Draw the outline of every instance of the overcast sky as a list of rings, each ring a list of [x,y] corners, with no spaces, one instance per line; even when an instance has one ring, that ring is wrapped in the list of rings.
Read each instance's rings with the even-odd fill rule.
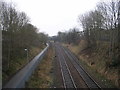
[[[6,1],[15,3],[16,6],[18,10],[23,11],[27,14],[30,19],[31,23],[37,27],[40,31],[40,32],[44,32],[50,35],[51,36],[56,35],[58,31],[62,31],[69,30],[71,28],[76,27],[80,28],[80,26],[78,22],[77,21],[78,16],[90,10],[94,9],[98,1],[101,1],[99,0],[4,0]]]

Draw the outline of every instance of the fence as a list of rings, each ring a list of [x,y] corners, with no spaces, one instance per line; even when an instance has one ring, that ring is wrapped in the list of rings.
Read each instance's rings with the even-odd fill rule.
[[[49,47],[49,44],[47,44],[47,47],[40,53],[29,63],[15,75],[14,74],[13,79],[12,77],[10,81],[8,81],[8,83],[2,88],[24,88],[25,87],[25,83],[30,77],[35,69],[43,58],[43,55],[44,57]]]

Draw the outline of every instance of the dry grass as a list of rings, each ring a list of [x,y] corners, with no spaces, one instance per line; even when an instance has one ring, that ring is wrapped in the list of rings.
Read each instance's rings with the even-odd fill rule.
[[[28,62],[27,57],[22,57],[20,58],[19,58],[15,60],[11,60],[9,68],[7,68],[7,74],[3,72],[2,75],[2,79],[4,85],[13,75],[17,73],[17,71],[18,71],[24,67]],[[40,53],[43,49],[44,48],[45,48],[44,44],[43,46],[37,47],[31,47],[29,51],[29,55],[28,58],[30,62],[38,53]]]
[[[119,69],[110,68],[106,68],[106,61],[110,60],[109,59],[107,55],[106,54],[107,50],[108,52],[109,47],[109,43],[107,42],[102,42],[104,44],[100,44],[101,42],[97,42],[99,46],[100,47],[95,49],[97,50],[92,50],[92,52],[89,52],[88,48],[87,50],[84,50],[84,52],[81,50],[85,49],[86,45],[85,47],[85,42],[83,41],[82,40],[78,46],[70,45],[65,45],[63,46],[68,46],[68,48],[80,58],[80,61],[81,59],[83,63],[84,61],[84,65],[85,63],[87,67],[92,69],[94,71],[103,76],[104,79],[101,78],[102,80],[107,79],[109,83],[110,82],[112,83],[110,84],[105,84],[109,86],[105,86],[108,87],[114,87],[114,85],[118,87],[120,87],[118,84],[118,80],[120,76],[119,77],[118,70]],[[107,83],[106,81],[105,83]],[[95,64],[92,64],[93,63]]]
[[[27,82],[26,87],[29,88],[49,88],[53,82],[53,79],[51,75],[53,66],[53,59],[54,51],[51,49],[50,48],[47,54],[40,64],[37,69],[34,73],[29,81]]]
[[[75,53],[78,54],[79,52],[79,48],[78,50],[79,46],[70,44],[61,44],[66,47],[67,47]]]

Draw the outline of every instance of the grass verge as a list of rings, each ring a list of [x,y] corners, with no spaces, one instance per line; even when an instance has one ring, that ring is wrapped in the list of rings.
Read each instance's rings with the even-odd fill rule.
[[[8,81],[9,81],[13,75],[14,75],[20,70],[30,61],[39,53],[46,47],[44,46],[40,46],[42,47],[37,48],[39,47],[31,47],[31,48],[28,53],[29,53],[28,60],[27,59],[26,54],[24,57],[18,58],[14,60],[11,60],[9,66],[10,67],[4,67],[2,71],[2,79],[3,87],[7,82]],[[27,53],[25,52],[24,52],[25,54]]]
[[[52,78],[53,68],[53,61],[54,57],[52,56],[54,56],[54,52],[52,48],[49,48],[48,52],[41,62],[40,63],[39,65],[31,77],[26,83],[26,88],[50,88],[53,82],[53,76]]]
[[[103,46],[100,46],[99,50],[97,50],[97,53],[95,50],[89,51],[89,49],[87,49],[82,52],[80,52],[84,49],[85,45],[83,44],[83,40],[81,44],[80,42],[80,44],[75,46],[75,45],[62,44],[64,45],[64,46],[69,48],[79,59],[80,64],[81,64],[92,77],[104,88],[114,88],[118,87],[119,88],[117,81],[119,77],[118,78],[119,73],[118,75],[118,69],[111,68],[107,68],[106,70],[106,65],[105,61],[107,61],[106,55],[107,47],[106,49],[107,44],[106,43],[102,44],[99,44]]]

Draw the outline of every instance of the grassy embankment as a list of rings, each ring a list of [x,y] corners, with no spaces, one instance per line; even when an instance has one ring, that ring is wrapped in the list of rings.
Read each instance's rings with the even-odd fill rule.
[[[4,85],[16,72],[17,72],[22,68],[30,61],[39,53],[46,47],[44,46],[40,46],[39,48],[37,47],[31,47],[31,48],[28,53],[29,53],[28,59],[27,61],[27,56],[25,51],[24,54],[25,52],[25,57],[22,57],[15,60],[11,60],[10,65],[9,63],[9,68],[5,68],[7,69],[7,72],[2,72],[2,80]],[[28,62],[28,60],[29,60],[29,61]]]
[[[31,77],[30,80],[29,79],[27,83],[26,81],[26,88],[50,88],[53,83],[53,74],[52,76],[53,72],[53,67],[54,53],[55,53],[51,47],[48,51],[47,55],[45,56],[35,71]]]
[[[76,57],[77,55],[80,60],[80,62],[84,68],[88,71],[90,75],[94,77],[101,85],[103,87],[111,88],[114,87],[120,87],[119,85],[120,83],[120,73],[119,71],[120,67],[114,67],[116,68],[112,67],[110,67],[112,68],[108,67],[107,63],[109,63],[109,61],[110,61],[108,57],[109,43],[107,42],[97,42],[98,44],[96,45],[99,45],[95,48],[91,49],[90,48],[84,49],[86,48],[85,43],[86,42],[82,40],[79,44],[80,45],[72,45],[64,44],[64,46],[67,46],[74,54],[75,52]]]

